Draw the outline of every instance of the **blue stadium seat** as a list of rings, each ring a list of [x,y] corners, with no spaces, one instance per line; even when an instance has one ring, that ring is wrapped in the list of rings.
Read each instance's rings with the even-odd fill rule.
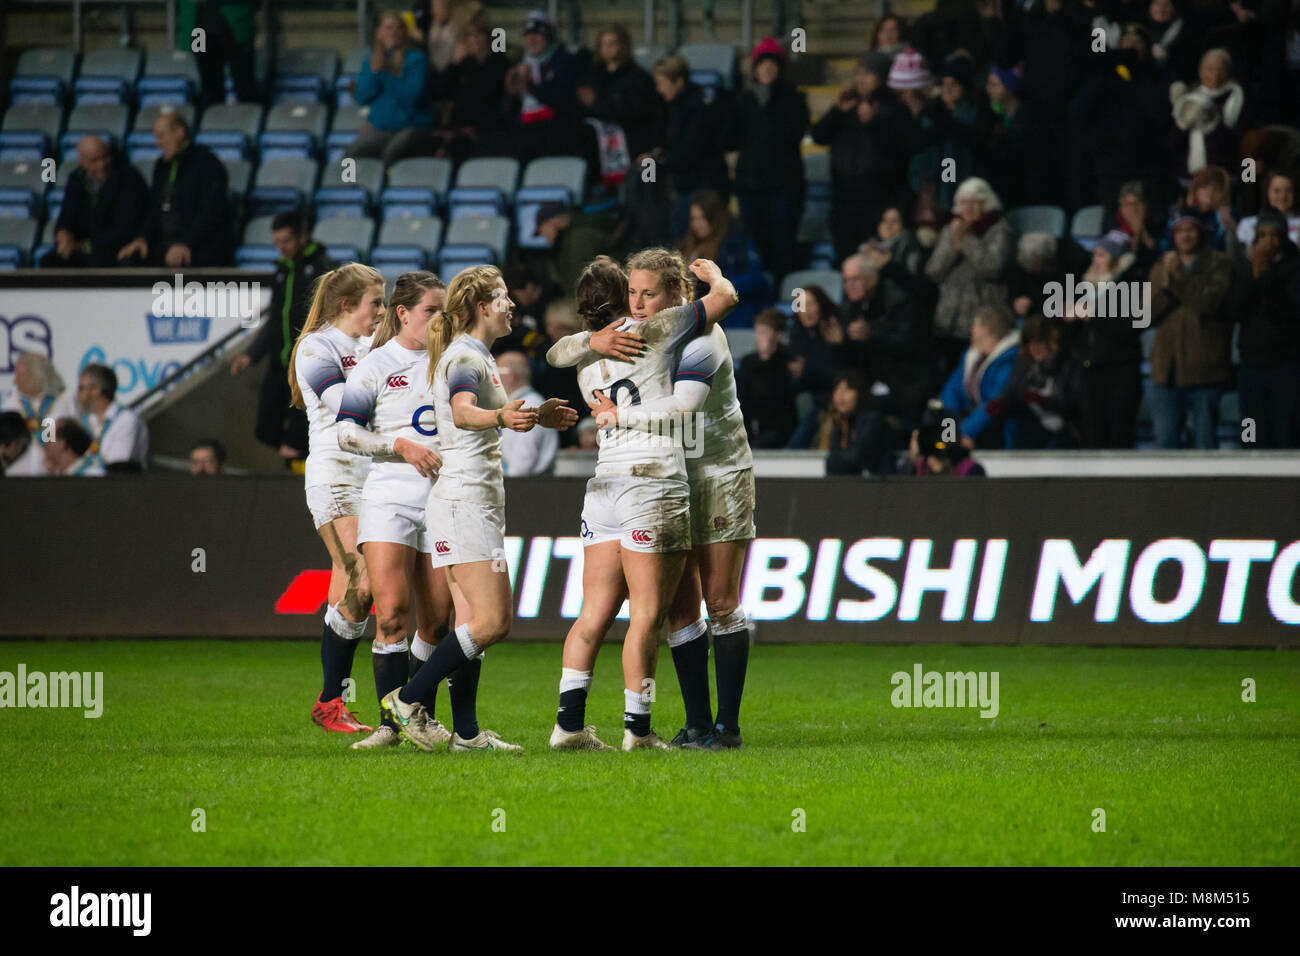
[[[281,51],[277,62],[272,101],[276,105],[284,103],[326,103],[328,94],[332,93],[338,72],[338,55],[332,48],[303,47]]]
[[[39,219],[44,210],[44,197],[48,183],[42,177],[43,170],[41,161],[20,160],[0,162],[0,218],[28,218]]]
[[[26,267],[30,261],[30,255],[37,236],[37,223],[35,219],[8,219],[0,218],[0,269],[7,270]]]
[[[658,44],[636,44],[633,49],[633,58],[637,65],[648,72],[652,72],[654,65],[669,52],[668,47]]]
[[[462,164],[456,178],[456,185],[448,195],[448,218],[450,222],[466,216],[494,216],[506,214],[516,189],[519,173],[519,164],[517,160],[497,157],[471,159]]]
[[[195,141],[207,147],[221,158],[248,159],[252,157],[254,145],[262,123],[262,108],[255,104],[218,104],[208,107],[204,113]]]
[[[312,237],[325,246],[329,256],[340,261],[368,261],[375,232],[375,222],[369,218],[337,217],[317,222]]]
[[[436,158],[407,158],[393,164],[387,171],[387,184],[381,195],[382,219],[435,216],[440,210],[447,196],[452,173],[452,165],[449,160]]]
[[[79,140],[87,135],[98,135],[115,148],[120,148],[123,144],[127,131],[128,107],[120,104],[88,104],[76,106],[69,115],[66,129],[59,141],[63,155],[75,149]]]
[[[450,276],[468,266],[484,264],[502,264],[505,259],[508,243],[510,221],[503,216],[469,216],[454,221],[450,224],[439,258],[439,275]]]
[[[43,48],[30,50],[21,55],[9,87],[11,104],[38,104],[56,107],[63,107],[72,84],[76,63],[76,54],[70,49]]]
[[[140,50],[131,48],[119,49],[94,50],[84,56],[80,72],[74,84],[74,97],[77,105],[107,104],[131,104],[142,67],[142,54]]]
[[[843,303],[843,283],[841,274],[835,270],[797,270],[786,275],[781,283],[779,296],[777,298],[778,303],[789,303],[793,301],[793,290],[797,288],[806,288],[811,285],[821,286],[836,305]]]
[[[1100,205],[1095,205],[1080,208],[1076,211],[1071,221],[1070,232],[1072,238],[1080,245],[1090,251],[1094,247],[1101,236],[1104,217],[1104,207]]]
[[[149,52],[146,58],[143,76],[136,83],[137,102],[141,108],[167,104],[178,105],[196,102],[201,84],[194,55],[186,50],[170,49],[156,49]]]
[[[572,208],[583,201],[586,179],[586,161],[576,157],[547,157],[534,160],[525,169],[521,186],[514,196],[516,241],[520,248],[541,249],[549,248],[551,243],[537,233],[538,225],[547,218]]]
[[[55,248],[55,231],[57,224],[57,218],[54,214],[48,218],[42,233],[40,241],[36,244],[31,256],[31,262],[33,266],[38,265],[43,257]]]
[[[271,233],[271,224],[274,217],[270,215],[251,218],[245,226],[242,237],[242,241],[236,251],[236,265],[241,268],[261,268],[272,267],[280,255],[272,242]]]
[[[186,103],[179,104],[159,104],[144,106],[138,111],[131,131],[126,138],[126,152],[131,162],[141,158],[156,159],[161,153],[156,144],[153,133],[153,126],[159,115],[165,111],[177,113],[185,119],[192,131],[194,124],[194,107]]]
[[[354,90],[356,81],[362,69],[363,65],[373,51],[367,47],[361,47],[353,50],[345,57],[342,69],[335,81],[335,106],[340,109],[346,106],[355,105]]]
[[[314,202],[316,218],[320,220],[339,216],[350,217],[370,217],[383,187],[384,169],[382,160],[374,158],[361,158],[356,160],[351,181],[343,181],[347,170],[342,164],[328,163],[322,172],[321,183],[315,194]]]
[[[228,192],[232,201],[236,203],[242,203],[248,194],[251,183],[252,171],[252,165],[248,160],[232,159],[223,159],[222,162],[226,169],[228,180]]]
[[[1020,236],[1030,232],[1046,232],[1059,238],[1065,235],[1067,221],[1065,211],[1059,207],[1048,205],[1030,205],[1011,210],[1006,213],[1007,219]]]
[[[341,160],[347,147],[356,139],[364,116],[368,111],[368,107],[363,108],[354,104],[338,106],[335,112],[325,141],[326,161],[331,164],[336,164]]]
[[[144,180],[146,184],[151,186],[154,170],[157,162],[157,158],[142,157],[131,161],[132,164]]]
[[[381,225],[378,242],[371,254],[371,264],[386,275],[395,270],[406,271],[426,268],[434,262],[441,244],[443,231],[443,221],[436,217],[407,217],[387,220]]]
[[[735,70],[735,51],[731,45],[719,43],[694,43],[681,45],[676,52],[685,59],[690,67],[690,77],[693,82],[707,90],[718,87],[729,89],[734,86]]]
[[[280,158],[264,161],[258,168],[249,197],[250,214],[255,216],[270,215],[285,211],[303,211],[309,206],[314,192],[318,175],[318,168],[316,162],[297,159]]]
[[[0,127],[0,160],[38,160],[52,154],[60,133],[62,124],[62,110],[47,105],[29,103],[13,105],[9,108]]]
[[[326,131],[327,113],[326,107],[318,103],[286,102],[272,107],[267,115],[264,129],[257,140],[262,161],[284,157],[296,159],[319,159]]]

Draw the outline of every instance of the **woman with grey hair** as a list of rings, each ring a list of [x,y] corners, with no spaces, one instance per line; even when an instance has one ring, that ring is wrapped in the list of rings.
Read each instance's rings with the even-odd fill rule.
[[[1064,282],[1067,274],[1081,275],[1088,266],[1088,255],[1082,247],[1072,239],[1064,237],[1060,239],[1046,232],[1030,232],[1020,237],[1008,284],[1012,310],[1019,320],[1040,312],[1046,296],[1045,285],[1051,282]]]
[[[55,418],[60,417],[56,408],[65,390],[64,383],[48,357],[37,352],[19,352],[15,365],[14,380],[15,390],[4,403],[2,410],[19,412],[25,420],[31,439],[26,451],[5,472],[11,476],[40,476],[46,474],[43,450],[43,437],[47,431],[44,423],[48,420],[52,425]]]
[[[1012,260],[1015,238],[1014,231],[1002,214],[1001,202],[985,179],[973,177],[962,182],[955,194],[955,214],[941,232],[924,273],[940,288],[934,316],[935,345],[942,356],[945,368],[952,369],[968,348],[973,316],[983,307],[1005,307],[1007,295],[1007,273]]]
[[[1184,82],[1174,82],[1169,89],[1174,126],[1170,133],[1170,142],[1179,164],[1178,173],[1181,184],[1186,185],[1193,174],[1208,166],[1237,167],[1241,134],[1252,126],[1247,115],[1245,90],[1233,79],[1232,56],[1224,49],[1214,48],[1202,54],[1198,72],[1200,85],[1191,90]]]

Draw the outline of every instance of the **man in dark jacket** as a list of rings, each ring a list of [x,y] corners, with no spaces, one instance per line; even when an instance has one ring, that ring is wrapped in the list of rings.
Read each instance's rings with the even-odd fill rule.
[[[41,268],[110,267],[117,265],[119,251],[137,235],[148,212],[149,190],[138,171],[131,165],[114,156],[109,146],[97,136],[85,136],[77,145],[78,165],[71,178],[55,229],[56,248],[40,259]]]
[[[287,460],[305,458],[308,450],[308,424],[305,412],[290,406],[290,390],[287,377],[290,355],[309,311],[314,283],[322,275],[339,266],[311,236],[304,218],[300,213],[281,213],[272,220],[272,239],[279,252],[271,301],[266,318],[248,350],[233,360],[230,374],[237,375],[266,356],[270,357],[260,392],[255,435],[259,441],[276,449]]]
[[[785,447],[797,425],[795,384],[788,367],[792,356],[783,343],[786,316],[776,308],[766,308],[755,317],[754,326],[756,351],[741,358],[736,366],[736,388],[751,447],[762,449],[780,449]]]
[[[765,269],[780,278],[797,268],[795,241],[803,203],[804,178],[800,144],[809,124],[809,112],[803,93],[784,82],[785,52],[775,40],[767,38],[756,45],[752,54],[754,84],[738,98],[739,125],[735,144],[739,152],[735,176],[735,187],[742,219],[757,244]]]
[[[1241,360],[1238,376],[1240,407],[1243,418],[1254,422],[1253,436],[1243,425],[1243,444],[1247,447],[1278,448],[1300,448],[1300,251],[1288,238],[1286,218],[1270,208],[1259,214],[1254,242],[1235,262],[1230,311],[1233,317],[1242,323],[1239,341]]]
[[[440,142],[439,153],[459,162],[471,155],[482,141],[495,135],[511,120],[505,90],[505,76],[511,65],[506,54],[492,51],[487,27],[477,20],[467,28],[463,44],[458,46],[455,60],[435,78],[434,90],[436,99],[450,99],[452,104],[447,126],[434,131]]]
[[[152,178],[152,200],[150,214],[137,238],[122,248],[118,258],[128,264],[137,263],[175,268],[186,266],[199,267],[228,265],[232,257],[233,233],[225,167],[209,150],[192,142],[188,125],[179,113],[164,112],[156,119],[153,130],[161,154],[155,165]]]
[[[524,56],[521,62],[510,68],[505,77],[505,88],[510,104],[516,108],[516,118],[509,130],[511,152],[523,163],[542,156],[571,155],[579,132],[577,89],[580,73],[578,61],[555,37],[555,25],[544,10],[533,10],[528,14],[523,33]]]
[[[681,237],[689,225],[691,197],[701,190],[712,189],[725,199],[730,196],[730,185],[724,153],[726,131],[719,125],[723,118],[706,100],[703,90],[689,80],[689,66],[683,57],[670,55],[655,63],[653,76],[656,89],[665,104],[665,126],[662,144],[644,155],[633,154],[636,160],[635,171],[639,174],[642,162],[648,157],[655,160],[656,178],[667,190],[670,209],[667,231],[660,240]]]

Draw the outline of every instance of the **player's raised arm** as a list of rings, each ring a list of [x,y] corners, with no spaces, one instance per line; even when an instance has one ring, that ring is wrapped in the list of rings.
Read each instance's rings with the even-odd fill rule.
[[[695,277],[709,286],[709,291],[698,300],[705,313],[706,329],[722,321],[736,306],[740,300],[733,284],[723,275],[721,270],[715,262],[705,259],[695,259],[689,266],[689,270]]]

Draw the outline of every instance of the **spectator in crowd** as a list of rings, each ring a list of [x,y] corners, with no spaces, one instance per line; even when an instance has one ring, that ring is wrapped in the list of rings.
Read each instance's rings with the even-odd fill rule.
[[[528,12],[523,35],[524,55],[522,61],[510,68],[505,77],[506,92],[514,109],[514,119],[508,132],[508,151],[524,162],[541,156],[566,154],[572,151],[578,136],[578,102],[576,92],[579,80],[579,64],[573,55],[556,39],[554,22],[544,10],[537,9]]]
[[[617,24],[602,31],[598,41],[598,54],[577,90],[577,97],[586,115],[621,128],[625,135],[630,156],[640,156],[646,154],[662,141],[663,105],[657,94],[654,78],[634,61],[630,35],[623,25]],[[639,170],[634,170],[633,180],[640,181]]]
[[[551,344],[545,332],[545,320],[547,309],[555,297],[543,284],[532,269],[522,264],[511,264],[504,271],[504,277],[510,299],[515,303],[510,334],[496,340],[492,347],[493,354],[498,356],[505,352],[516,351],[524,353],[530,361],[544,363],[546,351]]]
[[[463,45],[474,30],[483,28],[483,5],[477,0],[424,0],[413,7],[415,29],[412,33],[413,40],[425,46],[431,73],[437,74],[447,69],[457,60],[457,54],[463,50]]]
[[[233,245],[233,228],[227,192],[228,182],[225,166],[209,149],[192,142],[188,123],[180,113],[163,111],[155,120],[153,131],[156,144],[161,154],[153,167],[150,210],[136,238],[119,249],[117,259],[125,265],[143,264],[170,267],[210,267],[230,264]]]
[[[935,384],[935,377],[930,348],[930,318],[934,304],[934,287],[929,281],[910,272],[882,248],[868,244],[859,255],[850,258],[844,267],[848,348],[863,342],[862,353],[849,352],[851,362],[867,371],[873,381],[873,394],[880,394],[882,384],[892,397],[893,410],[908,424],[915,420]]]
[[[501,451],[504,473],[515,477],[545,475],[552,471],[559,444],[559,434],[552,428],[534,428],[527,432],[517,432],[506,429],[501,436]],[[508,401],[523,399],[526,407],[540,406],[545,398],[531,386],[531,373],[529,360],[522,352],[510,351],[499,355],[496,359],[502,386],[507,394]]]
[[[690,69],[685,59],[675,54],[661,59],[654,66],[653,75],[656,89],[665,104],[665,127],[663,145],[636,157],[638,171],[646,158],[655,159],[656,178],[665,181],[669,210],[668,235],[681,236],[688,227],[690,198],[701,190],[711,189],[726,199],[730,194],[730,183],[723,151],[726,135],[719,112],[709,105],[702,89],[690,80]]]
[[[586,264],[609,248],[612,237],[617,236],[625,226],[616,203],[594,196],[593,200],[582,206],[569,210],[556,203],[553,208],[543,207],[538,213],[538,234],[551,243],[551,252],[538,263],[545,271],[544,279],[553,287],[562,288],[570,287]]]
[[[1155,61],[1175,76],[1180,76],[1187,72],[1189,64],[1187,51],[1191,45],[1187,40],[1184,19],[1179,14],[1172,0],[1150,0],[1145,18],[1141,21],[1152,41],[1152,55]]]
[[[988,403],[989,412],[1004,420],[1015,417],[1018,421],[1013,449],[1061,449],[1077,447],[1077,430],[1073,421],[1075,391],[1062,347],[1062,328],[1057,321],[1034,315],[1024,321],[1020,334],[1020,347],[1006,384],[997,399]]]
[[[304,216],[296,211],[276,214],[272,222],[272,239],[280,255],[277,260],[272,296],[266,318],[248,349],[231,362],[231,374],[236,376],[265,357],[269,357],[259,395],[255,434],[259,441],[276,450],[287,462],[306,458],[308,451],[308,424],[305,411],[292,406],[288,378],[289,358],[307,317],[315,280],[338,266],[321,245],[312,239]]]
[[[1281,211],[1268,208],[1257,217],[1252,242],[1235,263],[1230,313],[1241,325],[1239,344],[1241,361],[1237,377],[1242,417],[1254,423],[1253,445],[1242,439],[1248,447],[1279,448],[1300,448],[1300,252],[1289,236],[1289,224]]]
[[[511,64],[506,53],[492,51],[488,27],[476,19],[466,27],[463,40],[457,42],[451,64],[437,76],[436,97],[451,101],[447,123],[433,132],[437,141],[436,154],[459,163],[474,153],[482,142],[500,138],[500,132],[510,120],[505,91],[505,76]]]
[[[69,401],[59,402],[64,393],[64,383],[48,357],[38,352],[22,351],[17,354],[14,366],[14,391],[5,402],[4,409],[20,414],[30,435],[30,442],[22,458],[12,463],[8,470],[9,475],[36,476],[44,473],[44,458],[42,447],[47,430],[46,425],[61,407],[70,405]]]
[[[1020,237],[1017,244],[1016,257],[1011,267],[1008,288],[1013,311],[1019,320],[1041,312],[1048,295],[1048,284],[1055,282],[1064,284],[1068,275],[1081,275],[1087,268],[1090,260],[1087,252],[1069,237],[1058,238],[1047,232],[1030,232]]]
[[[100,364],[88,364],[80,371],[74,406],[66,396],[56,405],[55,418],[72,417],[89,436],[88,451],[80,451],[76,457],[87,453],[95,464],[109,471],[141,471],[147,462],[149,436],[147,427],[135,412],[116,402],[117,376],[110,367]]]
[[[870,46],[872,51],[884,54],[890,57],[891,63],[894,56],[906,48],[903,21],[897,14],[888,13],[876,21],[872,34]]]
[[[27,424],[22,415],[15,411],[2,411],[0,415],[0,477],[15,474],[12,470],[16,463],[26,456],[33,446],[32,437],[28,430]],[[43,452],[38,450],[38,454],[43,457]]]
[[[796,300],[794,308],[795,322],[791,330],[789,349],[791,356],[788,366],[795,384],[797,393],[808,392],[813,400],[815,410],[819,411],[827,406],[835,372],[840,364],[840,349],[844,341],[844,333],[835,304],[821,286],[811,285],[804,289],[802,301]],[[811,430],[801,444],[790,447],[806,447],[811,435]]]
[[[960,440],[967,448],[1015,448],[1020,424],[1018,417],[1009,417],[998,427],[997,405],[990,408],[989,403],[1002,395],[1019,352],[1019,334],[1011,314],[1004,307],[987,307],[979,310],[972,319],[969,347],[945,384],[940,395],[943,405],[959,417],[957,422]]]
[[[753,83],[739,98],[736,146],[739,151],[735,175],[735,188],[742,218],[749,234],[756,241],[764,268],[779,278],[796,269],[795,242],[803,202],[804,178],[800,144],[810,121],[804,94],[784,81],[786,54],[780,44],[770,37],[759,42],[752,51]]]
[[[1071,142],[1068,121],[1071,102],[1094,56],[1087,41],[1091,10],[1070,0],[1043,0],[1026,6],[1022,15],[1016,18],[1019,43],[1011,61],[1022,58],[1024,67],[1023,98],[1025,102],[1027,151],[1026,162],[1029,174],[1025,192],[1032,202],[1076,206],[1082,204],[1080,197],[1070,198],[1067,176],[1062,175],[1062,145]],[[1080,137],[1070,149],[1075,153],[1094,147],[1092,141]],[[1106,117],[1093,115],[1092,122],[1101,123]]]
[[[1125,317],[1096,317],[1093,310],[1075,308],[1073,303],[1067,303],[1063,317],[1066,324],[1066,347],[1076,366],[1078,379],[1081,446],[1090,449],[1128,449],[1134,446],[1134,425],[1141,399],[1141,330]],[[1135,281],[1140,269],[1137,255],[1132,249],[1133,238],[1120,231],[1115,229],[1105,235],[1094,248],[1090,265],[1083,277],[1084,281],[1098,284]]]
[[[1150,55],[1150,42],[1144,30],[1134,26],[1124,31],[1118,51],[1105,55],[1111,63],[1097,71],[1084,84],[1070,104],[1068,118],[1071,146],[1067,158],[1072,165],[1070,207],[1087,205],[1094,189],[1099,201],[1108,208],[1114,208],[1120,186],[1134,179],[1143,183],[1148,202],[1162,209],[1171,199],[1165,185],[1168,175],[1167,131],[1171,128],[1167,76]]]
[[[353,96],[358,104],[370,107],[355,138],[344,153],[351,158],[380,157],[387,167],[407,156],[432,154],[437,144],[427,97],[430,81],[429,63],[425,51],[417,45],[401,15],[392,10],[382,15],[376,28],[373,49],[358,75]]]
[[[761,449],[784,449],[797,426],[796,389],[789,367],[791,356],[783,342],[787,318],[780,310],[769,306],[754,318],[755,352],[741,358],[736,366],[736,387],[751,447]]]
[[[194,476],[207,475],[218,475],[224,473],[227,454],[224,444],[216,439],[205,439],[195,443],[191,448],[189,458],[190,474]]]
[[[874,239],[868,241],[914,275],[922,276],[927,254],[927,250],[920,244],[914,231],[905,228],[902,208],[896,204],[885,208],[876,227]]]
[[[867,471],[887,474],[891,469],[889,463],[889,433],[883,415],[873,407],[866,377],[856,370],[848,369],[836,376],[829,408],[822,414],[812,449],[827,452],[826,475],[860,475]]]
[[[117,265],[119,251],[138,235],[148,214],[149,190],[140,173],[130,164],[122,161],[100,137],[87,134],[77,144],[78,167],[71,176],[55,227],[55,248],[43,257],[39,264],[43,268],[106,268]]]
[[[1266,178],[1264,191],[1265,201],[1265,210],[1273,210],[1281,213],[1287,223],[1288,237],[1292,243],[1300,244],[1300,214],[1297,210],[1295,200],[1294,180],[1290,174],[1274,169]],[[1238,225],[1236,235],[1238,242],[1243,249],[1248,248],[1253,244],[1258,216],[1250,216],[1242,219]]]
[[[1168,449],[1181,448],[1184,425],[1190,414],[1195,448],[1216,449],[1219,401],[1231,372],[1230,352],[1231,326],[1225,319],[1224,308],[1231,281],[1232,265],[1228,255],[1208,248],[1203,240],[1203,221],[1188,209],[1175,220],[1172,230],[1174,248],[1151,268],[1152,322],[1156,329],[1151,355],[1151,409],[1157,447]]]
[[[1104,220],[1109,224],[1105,231],[1119,230],[1129,236],[1131,248],[1136,257],[1137,278],[1145,279],[1150,267],[1161,254],[1163,238],[1163,223],[1153,223],[1152,214],[1159,215],[1160,211],[1147,202],[1145,186],[1137,180],[1122,184],[1118,193],[1115,214]]]
[[[598,447],[598,439],[597,435],[599,428],[594,418],[589,415],[581,419],[576,427],[577,444],[575,449],[583,451],[596,451]]]
[[[93,477],[103,476],[106,472],[99,457],[94,451],[94,443],[90,433],[74,419],[64,418],[57,422],[53,440],[45,444],[43,450],[45,458],[45,474],[53,476],[70,476]]]
[[[1194,174],[1208,166],[1237,168],[1241,135],[1249,126],[1244,89],[1232,79],[1232,58],[1225,49],[1210,49],[1202,55],[1199,68],[1200,85],[1192,90],[1180,80],[1169,87],[1174,127],[1170,134],[1171,147],[1177,159],[1177,175],[1185,184]]]
[[[871,331],[866,313],[879,282],[878,272],[875,260],[864,254],[855,253],[844,260],[841,266],[842,291],[843,299],[837,326],[843,329],[843,337],[835,343],[837,365],[853,367],[866,372],[870,347],[867,342]],[[828,336],[828,340],[836,335],[833,330]]]
[[[253,0],[178,0],[176,7],[176,33],[178,48],[187,52],[195,52],[204,101],[208,105],[225,103],[225,71],[228,66],[237,100],[243,103],[257,102],[259,98],[255,74],[254,40],[257,26],[257,9]],[[202,31],[203,49],[194,51],[196,30]]]
[[[912,432],[909,447],[910,473],[915,476],[955,475],[965,477],[982,477],[987,474],[982,465],[977,462],[963,443],[945,441],[943,426],[938,424],[927,424]]]
[[[1002,11],[1001,0],[937,0],[934,8],[917,18],[912,31],[917,47],[932,62],[940,62],[958,51],[963,51],[981,64],[989,61],[997,48],[1005,42],[1002,36]]]
[[[914,122],[918,122],[922,113],[929,102],[928,94],[933,84],[933,79],[921,54],[910,48],[906,48],[895,55],[889,71],[887,83],[888,88],[898,96],[899,101],[908,111]]]
[[[1236,222],[1228,202],[1230,183],[1227,171],[1220,166],[1207,166],[1196,173],[1192,178],[1183,203],[1171,212],[1169,223],[1185,212],[1195,215],[1202,221],[1204,243],[1210,248],[1220,251],[1227,251],[1230,241],[1235,246]],[[1165,251],[1172,247],[1172,237],[1166,234],[1164,246]]]
[[[933,196],[934,208],[940,211],[955,209],[957,177],[965,178],[983,165],[983,145],[987,140],[992,116],[972,94],[973,66],[968,56],[956,55],[944,61],[938,97],[927,102],[918,120],[919,146],[911,157],[908,169],[908,180],[913,192],[924,197]]]
[[[956,210],[952,220],[943,229],[925,269],[926,275],[940,287],[934,317],[935,343],[945,367],[951,368],[967,350],[966,341],[970,336],[973,317],[982,308],[1004,306],[1007,300],[1006,280],[1016,240],[1012,228],[1002,215],[1002,203],[985,180],[973,177],[964,181],[955,193]]]
[[[989,180],[993,189],[1010,209],[1033,203],[1035,191],[1030,186],[1035,173],[1028,161],[1028,119],[1021,98],[1023,82],[1021,68],[1003,69],[996,66],[990,68],[985,88],[993,115],[983,153]]]
[[[729,327],[740,328],[751,326],[758,311],[770,304],[770,297],[757,247],[740,221],[733,218],[721,196],[712,190],[703,190],[691,202],[689,227],[677,244],[687,264],[700,257],[716,262],[733,284],[741,301],[726,321]],[[707,286],[696,280],[697,298],[707,292]]]

